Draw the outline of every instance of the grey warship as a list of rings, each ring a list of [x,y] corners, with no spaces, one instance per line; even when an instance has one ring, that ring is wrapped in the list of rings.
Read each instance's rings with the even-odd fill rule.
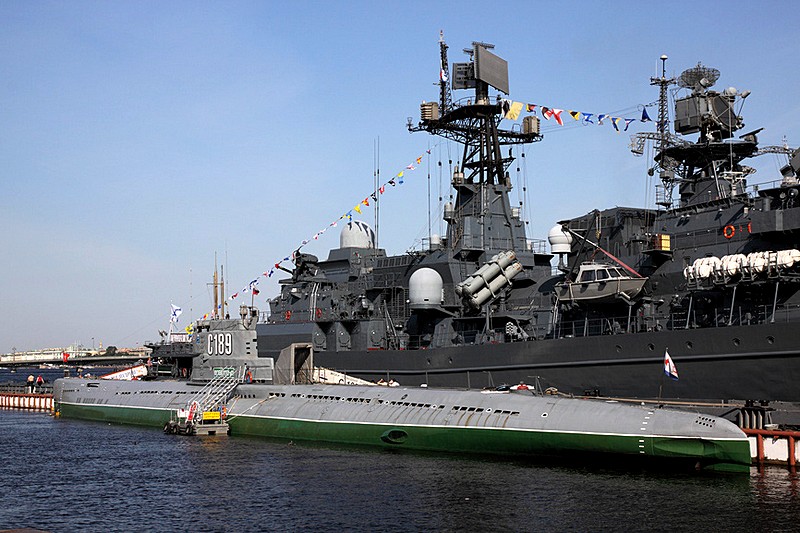
[[[556,224],[549,232],[550,247],[528,237],[524,220],[509,198],[514,150],[542,140],[537,116],[526,116],[520,128],[503,129],[503,95],[508,94],[508,65],[485,43],[472,43],[467,63],[453,63],[451,88],[447,44],[440,38],[441,78],[438,101],[422,103],[420,122],[407,124],[411,132],[425,132],[461,143],[464,149],[452,172],[452,200],[444,205],[445,236],[431,236],[428,249],[391,256],[377,246],[372,228],[358,220],[344,227],[339,244],[325,260],[297,251],[291,276],[280,281],[280,293],[270,300],[270,316],[257,325],[259,355],[276,357],[291,342],[311,342],[318,364],[366,379],[395,379],[406,385],[474,387],[529,380],[536,375],[543,385],[573,394],[646,399],[691,404],[738,420],[744,427],[760,427],[769,422],[800,426],[800,264],[800,151],[783,146],[759,147],[760,129],[739,133],[745,124],[735,108],[750,93],[712,89],[720,72],[701,65],[687,70],[676,80],[662,73],[650,80],[660,96],[656,131],[634,136],[632,150],[639,155],[650,142],[657,153],[648,173],[660,180],[655,208],[603,208]],[[787,161],[773,184],[759,188],[746,186],[753,171],[744,161],[766,153],[783,154]],[[668,351],[680,367],[681,379],[662,387],[662,360]],[[671,132],[667,89],[677,82],[685,93],[675,101]],[[471,90],[470,96],[454,101],[454,90]]]

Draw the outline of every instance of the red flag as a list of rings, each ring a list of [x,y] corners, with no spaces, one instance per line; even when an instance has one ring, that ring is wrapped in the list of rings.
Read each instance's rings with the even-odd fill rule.
[[[68,361],[69,354],[66,352],[62,352],[62,358],[65,363]]]

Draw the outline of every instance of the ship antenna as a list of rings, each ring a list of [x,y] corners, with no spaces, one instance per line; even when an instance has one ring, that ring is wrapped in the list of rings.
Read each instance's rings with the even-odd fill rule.
[[[652,77],[650,81],[650,85],[659,86],[658,117],[655,142],[655,152],[660,154],[670,143],[668,108],[668,90],[669,86],[676,83],[676,78],[666,78],[666,65],[667,55],[663,54],[660,58],[662,65],[661,77]],[[668,209],[672,203],[672,196],[675,184],[674,174],[670,159],[662,156],[658,162],[658,166],[662,171],[660,173],[664,194],[662,199],[656,198],[656,202]]]
[[[428,228],[428,242],[430,247],[431,241],[432,228],[431,221],[431,181],[430,162],[430,158],[425,162],[427,162],[427,194]],[[428,144],[428,152],[430,152],[430,141]]]
[[[444,114],[449,110],[452,104],[450,87],[448,83],[449,79],[449,74],[448,57],[447,53],[448,49],[448,45],[445,43],[442,30],[440,30],[439,42],[440,48],[440,79],[439,83],[440,87],[440,105],[441,113]]]
[[[213,276],[213,303],[214,307],[212,315],[214,319],[218,318],[218,307],[219,303],[218,296],[218,274],[217,255],[215,251],[215,264]]]
[[[658,116],[656,127],[656,132],[641,132],[631,136],[631,151],[636,155],[643,155],[647,141],[653,141],[656,154],[662,154],[665,149],[676,143],[675,137],[669,132],[668,101],[668,86],[675,84],[677,80],[666,76],[666,65],[667,55],[662,55],[660,59],[662,63],[661,77],[650,77],[650,85],[659,86]],[[656,158],[656,163],[648,169],[648,175],[653,176],[657,169],[662,182],[663,198],[657,190],[656,197],[656,203],[666,208],[670,208],[672,201],[672,192],[676,183],[674,174],[674,170],[677,163],[670,157],[662,156]]]
[[[675,78],[667,79],[665,66],[668,56],[663,54],[660,58],[662,63],[662,73],[660,78],[651,78],[651,85],[659,85],[658,121],[657,126],[658,138],[655,150],[659,151],[668,144],[668,139],[668,93],[668,87],[676,82]]]
[[[376,139],[374,146],[374,191],[377,192],[379,187],[380,179],[380,139],[379,135]],[[375,249],[379,248],[379,210],[380,200],[379,202],[380,194],[374,194],[375,204],[375,208],[374,212],[375,222]]]
[[[227,318],[226,307],[227,309],[227,303],[225,293],[224,267],[224,265],[220,265],[220,286],[221,310],[221,314],[220,319]],[[227,251],[226,253],[226,264],[227,262]]]

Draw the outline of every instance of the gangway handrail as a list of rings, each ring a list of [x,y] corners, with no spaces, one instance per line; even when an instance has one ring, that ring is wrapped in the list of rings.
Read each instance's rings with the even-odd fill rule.
[[[187,408],[191,408],[192,404],[196,403],[201,411],[205,411],[219,403],[229,395],[239,384],[244,382],[244,378],[246,373],[246,367],[237,367],[235,375],[231,376],[220,376],[214,378],[206,384],[193,396],[187,401]]]

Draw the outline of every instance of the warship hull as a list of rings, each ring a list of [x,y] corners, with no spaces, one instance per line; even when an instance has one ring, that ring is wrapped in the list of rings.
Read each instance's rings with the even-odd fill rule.
[[[432,386],[480,387],[531,380],[535,375],[544,386],[575,394],[591,391],[607,396],[650,398],[658,396],[664,352],[669,349],[685,378],[662,387],[662,398],[702,400],[710,401],[777,399],[789,402],[800,402],[800,335],[793,324],[770,324],[761,326],[738,326],[643,333],[524,341],[495,344],[461,346],[431,350],[376,350],[328,352],[315,352],[315,360],[322,366],[369,380],[393,378],[404,384],[415,385],[426,383]]]
[[[368,386],[240,384],[225,407],[230,434],[424,451],[505,456],[587,458],[596,455],[611,459],[662,463],[722,471],[747,471],[750,463],[749,442],[735,425],[723,419],[667,409],[654,409],[611,402],[533,395],[528,392],[485,394],[475,391],[372,387]],[[187,398],[198,390],[200,386],[181,381],[143,382],[109,382],[68,378],[55,381],[56,411],[63,417],[160,427],[167,424],[175,411],[185,406]]]

